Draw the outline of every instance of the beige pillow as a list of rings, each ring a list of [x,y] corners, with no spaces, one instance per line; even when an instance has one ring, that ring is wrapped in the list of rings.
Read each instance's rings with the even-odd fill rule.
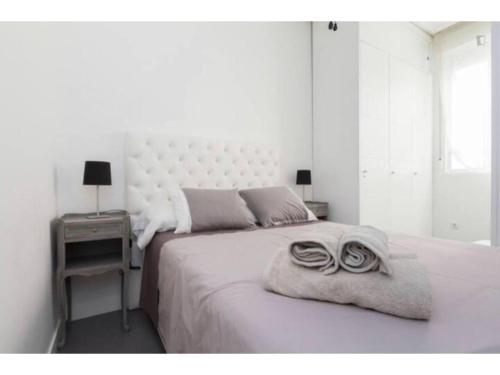
[[[236,189],[229,190],[219,189],[206,189],[184,188],[183,191],[188,204],[191,217],[191,232],[216,230],[231,229],[245,229],[254,228],[255,225],[244,202],[239,195]]]
[[[269,187],[240,190],[240,195],[246,202],[248,206],[260,223],[265,227],[269,227],[275,225],[287,224],[305,222],[310,220],[310,216],[306,207],[302,201],[288,187],[282,186],[276,187]]]

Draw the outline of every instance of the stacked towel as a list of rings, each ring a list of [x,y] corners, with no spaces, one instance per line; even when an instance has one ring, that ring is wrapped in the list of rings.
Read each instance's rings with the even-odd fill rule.
[[[354,273],[341,269],[333,275],[327,276],[313,269],[303,267],[293,263],[289,254],[288,247],[283,247],[276,255],[265,272],[263,280],[265,289],[290,297],[320,300],[342,304],[351,304],[406,318],[419,319],[429,319],[431,315],[432,298],[430,285],[425,268],[416,259],[392,259],[392,277],[380,272],[369,272],[362,274]]]
[[[387,236],[384,232],[369,226],[354,227],[342,234],[330,234],[319,232],[312,232],[303,238],[294,240],[284,246],[273,259],[264,275],[264,287],[268,290],[291,297],[321,300],[344,304],[352,304],[407,318],[420,319],[430,319],[432,301],[430,285],[425,268],[412,256],[390,256]]]

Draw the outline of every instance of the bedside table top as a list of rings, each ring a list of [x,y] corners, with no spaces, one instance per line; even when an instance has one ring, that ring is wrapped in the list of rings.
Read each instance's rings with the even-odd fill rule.
[[[103,217],[99,218],[89,218],[88,215],[95,215],[95,213],[71,213],[65,214],[59,219],[66,224],[91,224],[109,223],[114,222],[121,221],[129,216],[126,210],[119,210],[109,212],[102,213]]]
[[[323,206],[328,205],[328,202],[314,201],[305,201],[304,203],[309,206],[309,205],[314,206]]]

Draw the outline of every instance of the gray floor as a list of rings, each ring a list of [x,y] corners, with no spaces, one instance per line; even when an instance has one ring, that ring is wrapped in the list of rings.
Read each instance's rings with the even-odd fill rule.
[[[152,323],[142,310],[138,309],[129,312],[129,324],[131,328],[131,332],[124,332],[121,328],[121,318],[120,311],[117,311],[96,316],[75,321],[68,324],[66,342],[65,346],[58,352],[63,353],[163,353],[165,352],[160,339],[155,328]]]

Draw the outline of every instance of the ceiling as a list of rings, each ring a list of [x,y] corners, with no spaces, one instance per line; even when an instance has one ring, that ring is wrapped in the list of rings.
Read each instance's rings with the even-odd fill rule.
[[[457,23],[458,22],[413,22],[416,26],[420,28],[426,32],[431,35],[434,35],[439,32]]]

